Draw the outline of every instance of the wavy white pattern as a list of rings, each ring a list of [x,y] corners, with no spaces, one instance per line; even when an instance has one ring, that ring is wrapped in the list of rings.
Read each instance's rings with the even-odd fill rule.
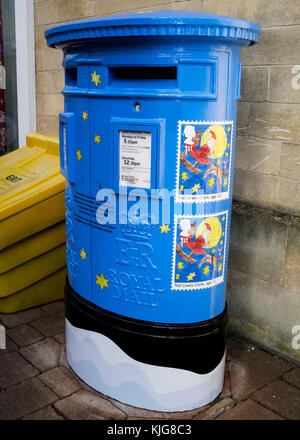
[[[150,365],[132,359],[111,340],[104,335],[72,326],[70,322],[66,319],[67,360],[75,373],[90,386],[100,392],[124,403],[142,408],[160,411],[182,411],[194,409],[205,405],[215,399],[222,390],[223,385],[225,362],[225,353],[221,362],[214,370],[207,374],[197,374],[190,371],[173,368]]]

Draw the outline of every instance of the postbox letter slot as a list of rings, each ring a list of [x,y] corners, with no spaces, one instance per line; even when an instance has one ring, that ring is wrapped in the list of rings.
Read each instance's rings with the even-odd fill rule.
[[[77,79],[78,75],[77,68],[66,68],[65,71],[65,78],[66,86],[76,86],[77,84]]]
[[[177,66],[122,66],[120,67],[110,67],[110,77],[111,87],[125,87],[158,88],[175,88],[177,83]]]

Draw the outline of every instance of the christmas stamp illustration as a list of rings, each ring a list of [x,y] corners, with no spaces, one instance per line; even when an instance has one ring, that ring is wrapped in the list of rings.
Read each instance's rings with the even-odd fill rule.
[[[223,212],[205,215],[175,216],[174,239],[172,277],[172,290],[191,290],[208,288],[221,283],[224,281],[224,273],[226,265],[225,258],[227,239],[228,210]]]
[[[176,193],[176,201],[180,202],[217,201],[229,198],[229,190],[231,178],[232,149],[233,137],[233,122],[212,122],[190,121],[179,121],[178,132],[178,145]]]

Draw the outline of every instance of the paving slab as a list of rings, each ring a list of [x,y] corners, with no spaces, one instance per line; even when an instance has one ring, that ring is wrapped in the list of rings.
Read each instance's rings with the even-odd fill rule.
[[[7,420],[23,419],[28,420],[122,420],[126,418],[130,420],[276,420],[300,418],[298,397],[300,382],[299,373],[300,369],[263,351],[232,339],[228,339],[224,385],[221,394],[209,405],[190,411],[169,413],[146,410],[121,403],[96,391],[83,382],[72,370],[67,362],[65,340],[64,303],[60,301],[31,310],[11,315],[0,316],[7,329],[7,350],[0,350],[0,419]]]
[[[44,340],[36,343],[27,347],[20,349],[21,355],[25,357],[35,367],[42,372],[58,366],[58,363],[60,351],[60,345],[55,341],[51,337]]]
[[[224,383],[223,388],[220,395],[219,395],[217,399],[220,400],[221,400],[227,397],[231,397],[232,393],[231,388],[231,381],[230,374],[229,370],[226,369],[225,371],[224,378]]]
[[[296,368],[291,371],[283,375],[283,379],[290,384],[296,387],[300,388],[300,368]]]
[[[64,420],[62,416],[58,415],[56,411],[51,407],[47,407],[37,412],[27,416],[23,417],[22,421],[23,420]]]
[[[256,392],[251,396],[251,398],[264,406],[269,408],[287,419],[296,420],[300,420],[300,390],[288,384],[281,380],[276,380],[267,386]]]
[[[27,324],[25,324],[20,326],[12,328],[13,329],[8,329],[7,334],[19,347],[23,347],[29,345],[30,345],[43,339],[44,339],[44,336],[34,328]]]
[[[0,393],[0,420],[15,420],[30,414],[50,405],[57,400],[57,397],[43,384],[36,378],[32,378],[32,379],[10,388]]]
[[[65,334],[64,332],[53,336],[54,338],[59,344],[64,345],[66,344],[66,339]]]
[[[0,357],[0,390],[6,389],[21,382],[26,380],[38,374],[38,370],[36,369],[22,357],[16,352],[11,352],[13,353],[8,353]]]
[[[154,411],[136,407],[129,405],[123,403],[109,397],[105,397],[115,406],[125,413],[127,417],[136,420],[140,419],[155,420],[163,420],[161,419],[168,420],[166,419],[173,420],[190,420],[201,412],[202,412],[209,408],[210,404],[194,410],[179,412],[166,412]]]
[[[233,359],[229,364],[229,369],[231,377],[231,386],[233,398],[239,401],[246,399],[250,394],[279,377],[290,370],[291,366],[287,362],[280,360],[269,354],[259,349],[256,349],[245,352],[237,359]]]
[[[227,411],[215,420],[285,420],[277,414],[270,410],[265,408],[259,404],[251,400],[247,400],[240,403],[235,407]]]
[[[234,359],[239,359],[242,355],[243,354],[248,352],[249,351],[248,346],[237,341],[233,339],[228,339],[227,344],[226,357],[227,361],[230,361]]]
[[[127,417],[123,412],[114,406],[111,402],[85,390],[82,390],[58,402],[54,405],[56,410],[66,418],[72,420],[123,420]]]
[[[59,312],[51,315],[48,315],[40,319],[34,321],[30,324],[34,327],[41,333],[46,337],[56,335],[65,331],[65,316],[63,312]]]
[[[68,364],[66,352],[66,346],[65,344],[60,346],[59,364],[59,366],[61,366],[71,370],[71,368],[69,364]]]
[[[212,405],[210,408],[194,417],[194,420],[213,420],[220,415],[234,406],[234,401],[230,398],[226,398]]]
[[[16,350],[18,349],[17,345],[6,335],[6,349],[3,349],[5,350],[0,349],[0,356]]]
[[[74,373],[67,369],[63,367],[58,367],[44,373],[40,376],[40,380],[44,383],[56,394],[61,398],[66,397],[80,390],[81,386]]]
[[[29,323],[33,321],[41,318],[46,316],[46,314],[42,309],[38,308],[34,308],[28,310],[12,314],[0,314],[0,318],[5,326],[9,328],[15,327],[20,325]]]
[[[60,312],[64,313],[65,311],[65,306],[64,301],[55,301],[57,302],[50,303],[45,305],[40,308],[49,315],[55,314]]]

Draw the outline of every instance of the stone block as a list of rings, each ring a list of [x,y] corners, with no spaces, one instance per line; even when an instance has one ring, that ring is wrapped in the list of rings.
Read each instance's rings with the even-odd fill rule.
[[[281,150],[281,141],[242,136],[237,136],[236,141],[235,168],[241,170],[248,172],[252,172],[264,174],[278,175],[280,170]]]
[[[56,116],[61,112],[63,112],[64,106],[64,100],[63,95],[59,94],[37,94],[37,115],[52,116]]]
[[[131,10],[147,8],[151,8],[163,5],[171,2],[168,0],[129,0],[126,2],[121,2],[118,0],[97,0],[96,13],[98,15],[107,15],[112,14],[118,12],[126,12]]]
[[[281,151],[280,170],[280,175],[287,178],[300,180],[300,144],[282,143]]]
[[[64,75],[64,71],[61,67],[61,69],[57,71],[42,71],[36,73],[36,88],[37,94],[59,94],[64,87],[64,81],[65,83]]]
[[[285,66],[270,66],[270,81],[269,86],[268,101],[280,103],[300,103],[300,65],[289,65]]]
[[[290,179],[284,178],[280,178],[279,187],[279,196],[278,194],[279,199],[278,204],[279,209],[289,212],[298,216],[300,212],[300,180]]]
[[[286,252],[285,253],[287,234],[287,225],[273,221],[269,218],[252,216],[250,210],[249,215],[240,214],[233,212],[232,217],[230,247],[230,266],[233,270],[241,272],[276,284],[283,285],[284,281]]]
[[[202,6],[203,0],[175,0],[171,3],[162,3],[156,7],[155,8],[155,9],[164,10],[186,10],[197,11],[202,12]],[[135,8],[135,11],[142,12],[149,12],[153,11],[153,7],[149,6],[145,7],[143,7]]]
[[[46,47],[44,48],[37,48],[36,51],[36,71],[51,71],[60,70],[62,65],[63,54],[61,50]]]
[[[288,233],[287,251],[286,266],[286,273],[285,284],[289,291],[299,294],[300,278],[300,269],[299,271],[300,263],[300,228],[295,226],[290,226]],[[295,321],[294,325],[295,324],[300,322]]]
[[[241,55],[241,59],[244,65],[256,65],[260,66],[273,65],[291,65],[295,63],[295,60],[299,59],[298,50],[298,46],[294,43],[300,39],[300,28],[299,24],[294,26],[279,26],[267,28],[263,28],[260,38],[259,44],[253,46],[242,51]],[[252,3],[248,4],[252,7]],[[267,8],[260,8],[265,10]]]
[[[247,132],[248,135],[265,139],[275,139],[291,143],[292,142],[300,142],[300,119],[299,121],[300,104],[263,103],[250,103],[249,122]]]
[[[276,176],[246,171],[236,169],[234,179],[233,196],[235,200],[266,207],[278,207],[279,203],[279,193],[280,179]]]
[[[49,116],[37,115],[37,132],[46,134],[46,135],[50,136],[54,136],[58,137],[59,135],[59,120],[58,115],[56,116]]]
[[[59,19],[56,14],[56,0],[44,0],[46,1],[42,2],[35,3],[35,24],[38,25],[43,25],[47,24],[48,25],[55,24]]]
[[[279,26],[296,24],[300,24],[300,13],[299,8],[296,8],[294,0],[273,0],[270,8],[261,1],[263,0],[252,0],[251,2],[247,2],[239,0],[203,0],[203,11],[240,18],[246,20],[253,21],[264,27],[271,26]]]
[[[49,27],[49,25],[39,25],[41,26],[35,25],[35,49],[43,49],[47,48],[47,44],[44,33],[46,29],[50,28]]]
[[[189,10],[202,12],[203,4],[203,0],[176,0],[171,3],[164,4],[158,9],[183,10]]]
[[[244,101],[267,101],[268,87],[269,68],[265,66],[246,66],[242,68],[241,87],[241,99]]]
[[[96,0],[65,0],[63,1],[57,1],[56,6],[56,12],[58,21],[68,21],[76,19],[83,19],[89,17],[96,16]]]
[[[300,360],[300,351],[294,350],[291,344],[292,338],[291,330],[294,325],[299,322],[300,299],[299,292],[294,293],[280,286],[236,271],[231,270],[228,279],[227,299],[230,313],[229,318],[229,327],[231,332],[240,335],[245,338],[250,339],[269,349],[283,354],[296,360]]]
[[[250,105],[248,102],[240,101],[238,102],[237,119],[237,133],[239,134],[243,134],[247,132],[249,117]]]

